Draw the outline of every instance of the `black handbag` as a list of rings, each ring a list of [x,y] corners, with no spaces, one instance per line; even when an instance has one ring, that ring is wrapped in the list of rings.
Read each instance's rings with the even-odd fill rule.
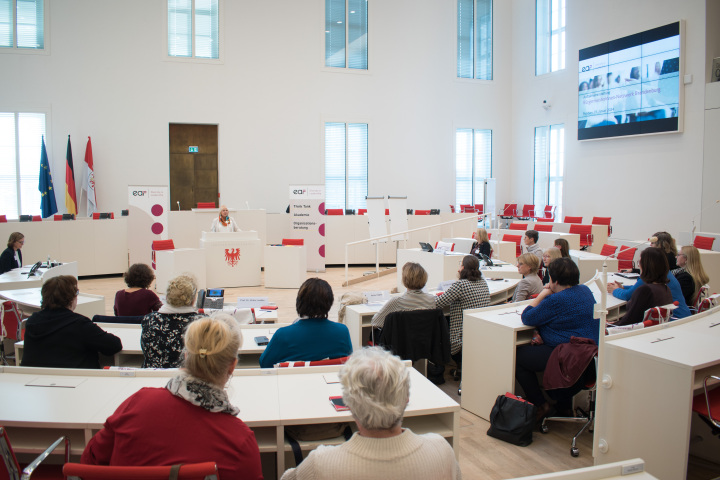
[[[490,427],[487,433],[488,435],[518,446],[529,446],[532,442],[532,435],[536,421],[536,409],[535,405],[508,392],[504,395],[498,396],[490,414]]]

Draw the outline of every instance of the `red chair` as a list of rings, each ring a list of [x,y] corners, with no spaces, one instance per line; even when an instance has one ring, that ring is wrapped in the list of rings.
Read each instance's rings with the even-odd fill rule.
[[[7,223],[7,220],[6,215],[0,215],[0,223]]]
[[[580,234],[580,246],[581,250],[585,250],[593,244],[592,225],[587,225],[571,224],[569,233],[574,234]]]
[[[334,359],[328,359],[313,361],[291,361],[278,363],[273,366],[276,368],[288,368],[299,367],[337,365],[341,365],[347,362],[350,356],[347,356]]]
[[[634,264],[633,260],[637,249],[624,246],[621,246],[618,255],[617,253],[618,263],[618,270],[629,270],[634,268]]]
[[[593,217],[591,224],[596,225],[606,225],[608,228],[608,235],[609,237],[612,233],[612,228],[610,224],[611,222],[611,217]]]
[[[538,221],[549,222],[553,222],[555,214],[555,206],[546,205],[541,213],[538,209],[535,210],[535,214],[533,218]]]
[[[57,214],[53,216],[54,221],[62,221],[63,219],[63,215],[61,214]]]
[[[451,213],[455,213],[455,206],[453,205],[449,205],[449,207],[451,211]]]
[[[200,209],[207,209],[216,208],[216,206],[215,202],[198,202],[197,204],[197,208]]]
[[[22,316],[13,302],[9,301],[3,301],[0,305],[0,363],[8,365],[7,359],[15,360],[14,353],[6,355],[4,341],[6,338],[10,340],[14,343],[23,340],[24,334],[22,327]]]
[[[678,307],[678,302],[674,302],[673,304],[658,306],[650,308],[645,311],[643,319],[643,323],[647,322],[651,322],[652,325],[662,324],[670,321],[673,311]]]
[[[415,210],[415,215],[430,215],[430,210]]]
[[[463,213],[474,213],[475,211],[474,205],[470,204],[461,204],[460,207],[460,212]]]
[[[536,224],[533,229],[539,232],[552,232],[553,230],[553,225],[550,225]]]
[[[104,219],[114,219],[114,212],[106,213],[94,212],[92,215],[93,220]]]
[[[517,210],[517,204],[505,204],[503,209],[501,210],[500,214],[500,218],[507,220],[509,220],[516,216]]]
[[[385,215],[388,216],[389,214],[389,209],[385,209]]]
[[[713,375],[707,375],[703,381],[703,391],[693,397],[692,411],[698,414],[702,420],[710,426],[711,432],[715,435],[720,436],[720,388],[716,382],[714,387],[709,387],[708,382],[710,380],[720,381],[720,377]]]
[[[42,217],[39,215],[33,215],[32,217],[32,221],[35,222],[40,222],[42,221]]]
[[[482,204],[476,204],[474,205],[476,213],[480,214],[478,215],[483,215],[484,213],[484,205]]]
[[[84,479],[101,480],[166,480],[170,478],[172,466],[113,466],[66,463],[61,470],[68,480],[80,480]],[[218,480],[219,477],[216,464],[212,462],[203,462],[205,463],[185,464],[180,465],[177,475],[177,480]]]
[[[579,224],[583,223],[582,222],[582,217],[565,216],[564,221],[564,223]]]
[[[522,253],[521,244],[522,236],[518,235],[513,235],[505,234],[502,239],[503,241],[514,242],[516,243],[516,257],[519,257]]]
[[[304,239],[295,239],[283,238],[282,241],[282,245],[289,246],[303,246],[304,244]]]
[[[360,215],[365,215],[367,213],[367,209],[358,209],[358,210],[357,214]]]
[[[152,263],[152,268],[156,270],[155,255],[155,251],[168,250],[175,250],[173,239],[169,239],[167,240],[156,240],[152,242],[152,253],[151,257]]]
[[[523,206],[523,208],[521,214],[517,215],[517,218],[521,220],[529,220],[534,217],[535,213],[535,206],[533,205],[527,205],[527,204]]]
[[[711,250],[715,239],[714,237],[708,237],[697,235],[694,239],[693,244],[696,248],[700,249]]]
[[[344,209],[340,208],[339,209],[335,208],[337,209],[326,209],[325,213],[327,214],[325,215],[339,216],[344,215]]]
[[[524,223],[515,222],[511,224],[510,223],[509,230],[526,231],[528,230],[528,224]]]
[[[62,465],[46,465],[40,464],[62,443],[64,443],[65,449],[65,462],[69,462],[70,458],[70,439],[64,435],[60,437],[42,453],[29,464],[23,467],[19,464],[5,429],[0,426],[0,455],[4,461],[0,461],[0,478],[7,478],[12,480],[27,479],[55,479],[60,480],[65,478],[62,469]]]
[[[617,247],[613,245],[605,244],[604,244],[600,253],[600,255],[605,256],[609,256],[614,255],[617,249]]]

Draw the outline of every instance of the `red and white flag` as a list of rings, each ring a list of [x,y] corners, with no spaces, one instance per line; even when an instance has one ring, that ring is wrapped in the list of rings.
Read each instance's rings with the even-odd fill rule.
[[[87,216],[90,217],[93,213],[97,211],[97,206],[95,188],[94,170],[91,140],[89,136],[88,138],[84,160],[85,164],[82,180],[81,192],[85,192],[87,199]]]

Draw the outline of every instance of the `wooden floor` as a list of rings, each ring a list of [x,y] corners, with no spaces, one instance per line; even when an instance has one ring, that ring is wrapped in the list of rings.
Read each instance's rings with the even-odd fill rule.
[[[464,479],[477,479],[498,480],[584,467],[592,465],[592,435],[585,433],[579,439],[580,456],[574,459],[570,454],[570,439],[579,427],[574,424],[552,423],[550,433],[544,435],[536,431],[533,443],[527,447],[518,447],[487,436],[488,422],[462,409],[460,420],[460,464]],[[343,293],[350,291],[377,290],[392,290],[396,283],[396,275],[392,274],[347,287],[341,287],[345,280],[345,267],[331,267],[325,272],[314,273],[308,272],[308,277],[316,276],[327,280],[333,288],[336,301],[330,313],[331,319],[337,319],[337,301]],[[226,288],[225,294],[227,298],[233,299],[238,296],[266,296],[279,307],[278,311],[279,321],[283,323],[292,322],[296,317],[295,307],[296,289],[266,289],[262,287]],[[80,279],[79,285],[81,292],[105,295],[107,315],[112,315],[115,291],[125,287],[121,276]],[[460,398],[457,393],[458,383],[448,375],[442,389],[460,404]],[[709,471],[689,472],[688,479],[715,479],[720,473],[712,467]],[[361,278],[364,273],[373,271],[374,266],[350,268],[350,278]]]

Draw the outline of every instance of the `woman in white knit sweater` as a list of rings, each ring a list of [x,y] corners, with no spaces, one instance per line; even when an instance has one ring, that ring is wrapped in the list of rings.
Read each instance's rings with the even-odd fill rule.
[[[335,480],[339,478],[353,480],[385,478],[416,480],[450,480],[461,479],[461,473],[452,448],[444,438],[434,433],[419,435],[402,426],[402,418],[409,399],[409,372],[400,359],[378,347],[368,347],[354,353],[340,371],[339,376],[345,403],[350,409],[359,430],[347,442],[339,446],[319,446],[298,467],[286,471],[281,480],[310,479],[322,479]]]

